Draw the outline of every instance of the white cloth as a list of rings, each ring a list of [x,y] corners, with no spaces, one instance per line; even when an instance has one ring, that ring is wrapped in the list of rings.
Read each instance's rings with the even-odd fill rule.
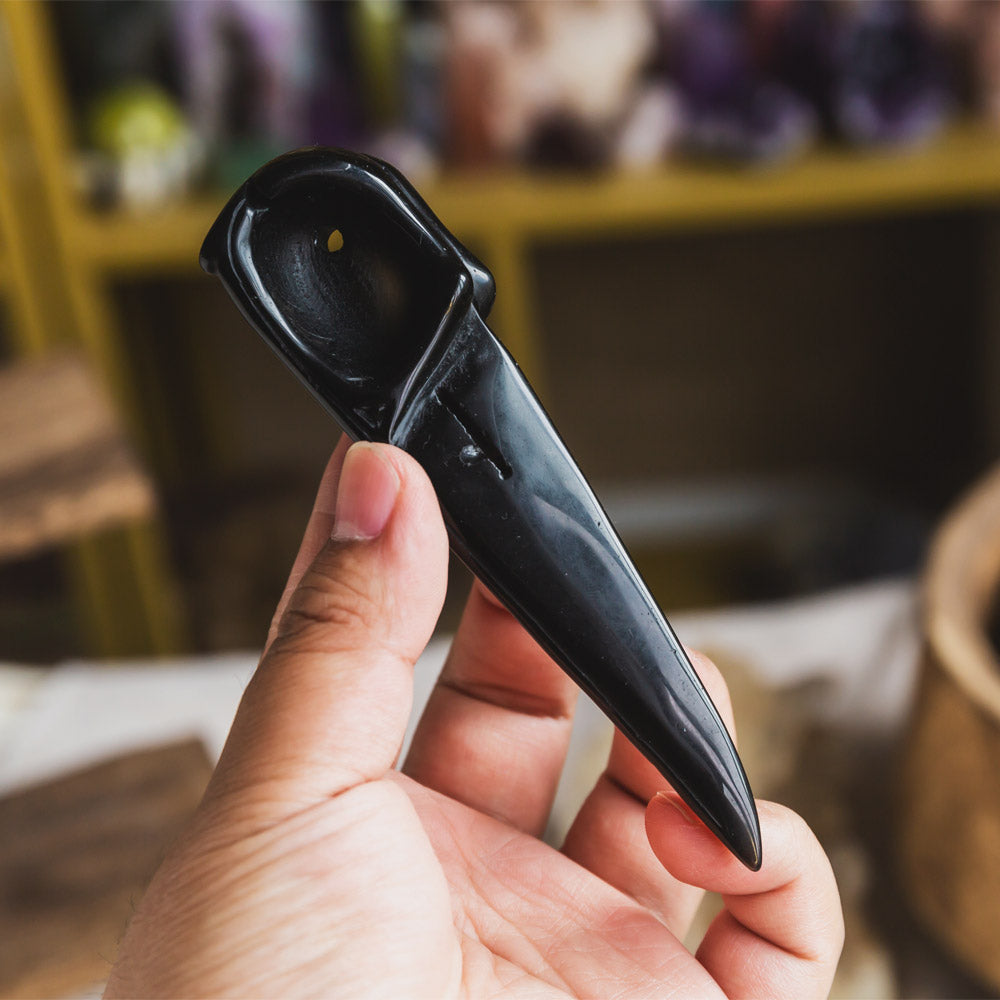
[[[137,748],[197,736],[213,760],[217,758],[244,688],[254,669],[258,655],[248,652],[178,660],[110,664],[71,662],[47,669],[0,664],[0,793]],[[851,728],[895,729],[905,717],[916,672],[918,640],[915,588],[909,581],[885,581],[800,600],[671,617],[683,642],[738,658],[762,685],[778,689],[822,680],[824,697],[807,707],[826,723]],[[567,763],[553,809],[548,835],[554,843],[561,840],[604,764],[611,737],[611,726],[591,702],[583,698],[577,712]],[[448,640],[433,640],[415,670],[414,710],[403,753],[446,655]],[[101,986],[77,994],[76,1000],[100,996]],[[753,719],[743,719],[744,728],[753,726]]]
[[[208,657],[112,664],[73,661],[51,668],[0,666],[0,792],[137,748],[197,735],[213,760],[218,756],[243,690],[255,667],[257,654],[239,652]],[[899,724],[907,710],[916,670],[918,641],[915,589],[911,581],[883,581],[798,600],[672,616],[674,626],[684,643],[737,656],[764,685],[780,688],[812,680],[824,681],[824,698],[814,707],[827,723],[849,727],[891,728]],[[598,772],[611,732],[602,714],[585,699],[579,708],[565,780],[556,805],[556,815],[572,815],[590,779]],[[430,645],[416,666],[414,704],[408,741],[446,655],[449,641],[437,638]]]

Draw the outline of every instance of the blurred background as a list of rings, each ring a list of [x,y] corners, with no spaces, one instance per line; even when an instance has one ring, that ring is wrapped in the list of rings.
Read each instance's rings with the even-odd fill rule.
[[[203,749],[172,745],[173,757],[100,757],[69,746],[50,770],[36,766],[39,747],[66,734],[155,715],[156,687],[130,702],[121,691],[169,676],[178,705],[202,698],[206,677],[225,678],[212,733],[222,732],[271,618],[337,429],[256,337],[196,259],[202,238],[232,190],[271,156],[304,144],[338,145],[373,153],[399,166],[449,228],[493,270],[499,294],[489,323],[519,359],[683,639],[714,652],[734,688],[754,789],[803,810],[835,857],[851,932],[837,996],[989,996],[1000,983],[1000,806],[991,769],[1000,754],[1000,685],[990,633],[1000,558],[1000,492],[985,479],[1000,447],[1000,5],[986,1],[598,0],[511,3],[416,0],[3,3],[0,10],[0,663],[0,786],[12,791],[0,828],[36,854],[0,857],[0,874],[23,873],[0,922],[20,943],[0,965],[0,993],[70,996],[100,977],[81,955],[79,919],[113,930],[133,882],[67,890],[47,874],[54,852],[94,840],[91,821],[53,825],[51,800],[106,804],[101,823],[122,835],[120,815],[165,815],[134,804],[161,780],[178,823],[197,796],[207,765]],[[575,748],[582,788],[608,734],[586,713]],[[470,577],[456,564],[440,634],[453,630]],[[139,886],[170,823],[158,822],[127,876]],[[960,640],[936,643],[934,604],[917,590],[935,572],[946,634]],[[959,537],[947,551],[939,525],[947,519]],[[29,865],[48,889],[23,888]],[[579,797],[570,778],[559,809]],[[958,503],[979,482],[978,506]]]

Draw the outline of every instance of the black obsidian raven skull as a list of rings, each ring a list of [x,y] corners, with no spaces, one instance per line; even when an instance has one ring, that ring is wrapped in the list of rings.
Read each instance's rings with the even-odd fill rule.
[[[743,863],[756,870],[761,864],[760,828],[749,785],[731,739],[672,630],[657,606],[604,512],[518,367],[484,322],[496,292],[490,273],[450,235],[404,178],[381,161],[340,150],[310,149],[287,154],[262,167],[234,195],[205,239],[201,264],[221,279],[250,322],[353,438],[391,442],[417,458],[435,486],[454,550],[678,791],[693,810]]]

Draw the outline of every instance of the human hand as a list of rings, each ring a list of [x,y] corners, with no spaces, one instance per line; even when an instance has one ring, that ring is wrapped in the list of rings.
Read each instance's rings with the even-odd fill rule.
[[[607,769],[582,808],[561,851],[540,841],[568,746],[576,688],[506,612],[476,585],[402,772],[394,770],[412,704],[412,667],[430,637],[445,594],[448,545],[433,489],[418,464],[390,446],[341,443],[331,460],[258,669],[244,694],[223,754],[192,825],[168,855],[134,914],[105,996],[361,996],[411,1000],[485,996],[819,997],[829,989],[844,934],[838,896],[827,858],[801,818],[779,805],[758,802],[764,848],[764,867],[752,874],[726,851],[630,745],[616,733]],[[705,888],[722,893],[725,906],[693,956],[681,943]],[[731,728],[728,694],[718,673],[706,659],[695,656],[695,665]]]

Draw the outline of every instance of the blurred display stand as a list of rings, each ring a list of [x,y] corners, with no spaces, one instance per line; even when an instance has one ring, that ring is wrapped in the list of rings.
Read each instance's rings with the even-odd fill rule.
[[[401,120],[438,144],[435,157],[416,157],[407,143],[373,142],[371,149],[414,167],[416,184],[443,221],[487,263],[497,279],[498,295],[490,322],[542,390],[557,361],[546,354],[539,304],[550,291],[538,286],[537,250],[601,243],[613,265],[616,246],[630,240],[692,233],[718,239],[737,231],[961,211],[981,212],[988,226],[1000,199],[1000,141],[985,118],[946,120],[934,110],[920,144],[820,142],[795,147],[795,156],[749,160],[655,157],[625,170],[615,161],[564,158],[483,156],[482,108],[470,110],[458,98],[487,92],[482,72],[505,74],[495,36],[484,39],[474,23],[450,23],[447,18],[492,17],[468,12],[504,5],[441,5],[441,18],[425,18],[411,32],[403,22],[408,11],[440,12],[437,4],[364,3],[285,5],[276,28],[254,4],[152,4],[135,7],[150,21],[171,17],[175,39],[187,39],[173,93],[189,120],[179,122],[156,97],[158,127],[188,158],[170,169],[188,169],[198,158],[187,127],[193,128],[206,156],[226,138],[228,154],[207,173],[216,184],[231,184],[279,148],[303,141],[365,140],[362,120],[386,127],[380,138],[393,138],[392,122]],[[214,468],[223,468],[232,445],[214,371],[179,337],[170,346],[178,366],[188,368],[199,398],[172,398],[154,377],[137,377],[137,331],[125,329],[116,289],[143,281],[197,277],[197,248],[228,193],[208,185],[170,188],[163,202],[97,198],[80,186],[81,148],[111,130],[124,101],[149,95],[120,94],[98,126],[83,123],[84,89],[67,53],[67,19],[86,16],[86,6],[0,1],[0,219],[8,237],[0,249],[0,288],[12,307],[8,354],[21,357],[67,341],[83,348],[159,485],[192,475],[177,427],[198,422],[198,442]],[[635,51],[608,33],[607,64],[590,63],[610,95],[639,72]],[[533,65],[540,73],[558,53],[558,33],[545,17],[572,17],[568,3],[537,13]],[[105,5],[107,34],[100,46],[124,63],[141,62],[148,50],[113,36],[112,25],[130,15],[123,7]],[[243,55],[209,58],[222,42],[206,11],[237,12]],[[323,58],[301,63],[285,57],[303,37],[329,44]],[[326,88],[321,117],[303,104],[306,71]],[[253,69],[283,60],[290,68],[271,93]],[[647,52],[633,14],[607,13],[621,20],[621,37]],[[540,155],[562,134],[568,150],[587,151],[556,127],[529,147]],[[984,403],[993,441],[1000,441],[1000,415],[992,393]],[[183,630],[172,624],[149,648],[183,644]],[[611,99],[586,105],[580,94],[566,106],[594,108],[596,131]],[[982,243],[983,273],[997,266],[996,240]],[[582,74],[549,67],[574,94]],[[985,302],[984,327],[997,328],[1000,302]],[[208,72],[216,62],[234,71],[225,87]],[[444,55],[471,39],[464,61],[451,63]],[[602,34],[574,21],[589,46]],[[709,20],[684,29],[696,34],[717,29]],[[309,18],[324,20],[312,35],[303,28]],[[990,359],[978,374],[986,384],[993,374]],[[339,42],[346,31],[357,43],[351,52]],[[745,7],[760,13],[774,4]],[[136,590],[118,585],[119,597]],[[661,14],[672,5],[649,5]]]
[[[701,158],[652,160],[645,169],[573,170],[571,158],[556,170],[526,171],[510,153],[488,159],[486,169],[470,170],[480,161],[435,157],[412,165],[421,193],[448,226],[478,251],[497,278],[496,326],[524,367],[538,376],[541,367],[529,256],[534,245],[572,239],[622,239],[633,235],[796,222],[993,205],[1000,197],[1000,138],[983,120],[960,119],[916,147],[905,142],[868,145],[822,144],[771,169],[743,170]],[[49,4],[4,3],[6,31],[40,183],[53,220],[75,320],[119,396],[128,404],[130,381],[107,288],[111,280],[154,274],[194,273],[200,242],[229,192],[193,187],[187,197],[165,194],[162,203],[94,205],[78,186],[79,95],[68,91]],[[372,123],[392,122],[392,109],[420,97],[422,79],[404,80],[387,54],[425,43],[427,59],[440,58],[439,77],[451,68],[421,28],[412,44],[402,41],[404,4],[388,2],[304,6],[356,12],[336,16],[352,23],[357,53],[330,52],[341,76],[326,83],[353,111],[328,112],[321,125],[306,119],[302,57],[287,60],[286,79],[275,82],[276,98],[251,80],[234,116],[247,117],[246,102],[260,91],[263,122],[248,140],[232,136],[225,155],[239,158],[239,170],[225,170],[225,183],[233,185],[268,156],[303,141],[351,138],[406,165],[409,157],[357,123],[366,114]],[[244,33],[269,27],[254,21],[254,4],[179,6],[203,9],[173,29],[192,49],[181,54],[181,71],[192,77],[181,81],[195,124],[205,118],[203,144],[222,144],[224,86],[202,67],[215,40],[209,26],[246,8]],[[419,122],[435,117],[426,105],[438,101],[452,131],[462,131],[446,81],[436,80],[436,89],[409,117]],[[281,20],[287,46],[304,31],[301,14]],[[525,9],[569,9],[571,4],[528,4]],[[347,84],[366,89],[349,100],[343,92]],[[450,27],[449,42],[461,41],[461,29]],[[500,4],[443,5],[448,10]]]

